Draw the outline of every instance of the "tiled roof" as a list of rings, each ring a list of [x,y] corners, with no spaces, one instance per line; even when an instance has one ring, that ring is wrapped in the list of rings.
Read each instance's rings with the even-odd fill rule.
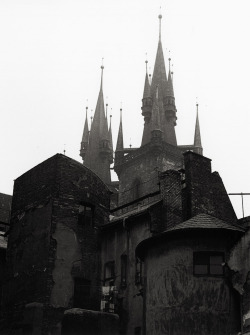
[[[1,193],[0,194],[0,222],[4,223],[8,223],[9,222],[12,199],[12,197],[13,196]]]
[[[177,230],[181,230],[186,229],[184,230],[191,229],[226,229],[231,230],[240,231],[244,232],[244,230],[240,227],[230,224],[222,220],[207,214],[199,214],[188,220],[177,225],[167,229],[165,232],[167,232]]]

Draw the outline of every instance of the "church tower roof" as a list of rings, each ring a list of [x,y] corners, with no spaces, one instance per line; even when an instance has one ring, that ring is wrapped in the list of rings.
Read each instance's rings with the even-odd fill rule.
[[[113,161],[113,145],[112,130],[112,125],[111,121],[112,119],[112,115],[110,115],[110,123],[108,132],[109,138],[109,144],[111,152],[110,159],[110,163],[114,162]]]
[[[198,107],[198,102],[196,105],[197,110],[196,115],[196,123],[195,128],[194,143],[194,147],[196,147],[196,149],[197,153],[198,153],[202,155],[203,154],[203,150],[201,141],[200,128],[199,122]]]
[[[174,96],[173,81],[172,74],[170,70],[170,66],[171,58],[168,59],[169,63],[169,70],[167,84],[167,96],[171,97],[175,97]]]
[[[88,107],[86,107],[86,115],[84,127],[82,138],[82,140],[80,150],[80,155],[84,161],[85,156],[88,146],[89,139],[89,135],[88,118]]]
[[[120,109],[120,121],[118,134],[116,148],[116,152],[121,151],[125,150],[124,149],[123,138],[123,134],[122,117],[122,109]]]
[[[101,84],[96,107],[93,119],[89,136],[89,143],[86,152],[84,163],[84,165],[91,169],[94,172],[105,182],[109,184],[111,180],[110,175],[110,152],[111,152],[109,140],[110,140],[110,136],[108,128],[107,117],[106,119],[105,113],[103,93],[103,71],[104,67],[102,64],[101,69]]]
[[[146,65],[146,70],[145,81],[144,85],[143,98],[146,98],[151,97],[150,88],[150,84],[148,75],[147,66],[148,61],[147,60],[145,61]]]
[[[163,141],[172,145],[177,145],[176,137],[174,128],[176,124],[176,111],[173,87],[172,77],[169,68],[169,76],[167,77],[166,71],[163,51],[161,39],[161,23],[162,15],[159,15],[159,38],[155,62],[152,80],[150,88],[150,94],[148,94],[148,90],[149,84],[148,80],[147,73],[146,74],[144,89],[144,95],[142,101],[142,114],[144,117],[144,127],[142,141],[142,146],[150,142],[151,140],[151,132],[154,127],[153,123],[155,119],[154,115],[155,111],[152,107],[154,104],[154,100],[156,96],[156,91],[157,89],[159,115]],[[153,100],[146,99],[145,92],[147,92],[147,95]]]

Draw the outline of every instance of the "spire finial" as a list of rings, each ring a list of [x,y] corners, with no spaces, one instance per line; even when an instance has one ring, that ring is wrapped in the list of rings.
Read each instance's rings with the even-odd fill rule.
[[[146,73],[148,73],[148,68],[147,67],[148,63],[147,56],[147,52],[146,54],[146,58],[145,62],[146,66]]]
[[[102,58],[101,72],[101,87],[102,89],[103,79],[103,73],[104,67],[103,62],[104,58]]]
[[[196,105],[197,115],[198,113],[198,106],[199,106],[198,102],[198,98],[196,96]]]
[[[169,64],[169,71],[170,73],[171,65],[171,58],[170,57],[168,58]]]
[[[64,156],[66,154],[65,143],[64,145],[64,151],[63,149]]]
[[[162,17],[161,12],[161,6],[160,8],[160,14],[158,15],[159,21],[159,41],[161,41],[161,21]]]

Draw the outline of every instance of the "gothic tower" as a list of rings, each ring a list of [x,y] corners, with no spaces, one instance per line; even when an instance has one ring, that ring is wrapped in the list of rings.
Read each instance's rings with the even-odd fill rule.
[[[159,188],[158,182],[158,172],[173,169],[177,170],[182,168],[183,163],[182,150],[177,144],[175,129],[177,119],[172,77],[170,67],[167,75],[164,58],[161,36],[161,22],[162,16],[159,14],[159,38],[152,80],[150,83],[146,65],[146,73],[141,107],[144,124],[141,147],[136,149],[131,150],[123,148],[122,135],[122,124],[120,124],[118,139],[118,143],[115,154],[115,160],[114,169],[118,176],[120,182],[119,189],[119,203],[120,205],[134,200],[147,194],[156,192]]]
[[[177,108],[176,109],[172,74],[170,68],[170,63],[171,59],[169,57],[169,68],[167,73],[165,65],[162,43],[161,32],[161,27],[162,15],[159,15],[159,37],[153,73],[152,80],[149,80],[146,60],[146,71],[142,101],[141,113],[144,119],[144,125],[141,146],[138,148],[124,148],[123,139],[122,110],[121,111],[119,130],[115,154],[114,169],[119,179],[119,205],[132,201],[149,193],[153,193],[159,189],[158,172],[171,169],[178,170],[182,168],[183,164],[183,152],[190,150],[202,155],[203,149],[202,149],[197,104],[197,112],[194,143],[190,145],[177,145],[177,141],[175,132]],[[82,139],[80,153],[84,164],[99,176],[106,184],[111,185],[110,170],[110,165],[113,161],[113,146],[111,122],[110,117],[110,125],[108,128],[107,111],[105,115],[103,92],[103,71],[104,67],[102,65],[101,81],[101,85],[93,121],[89,132],[86,108],[86,117]]]
[[[83,164],[98,175],[102,180],[104,182],[109,185],[111,183],[110,170],[110,165],[113,160],[113,149],[111,127],[111,121],[110,124],[110,129],[108,129],[108,125],[107,118],[105,114],[103,92],[103,71],[104,67],[102,64],[101,69],[101,84],[98,98],[94,116],[90,132],[88,129],[87,112],[81,145],[80,154],[83,160]]]

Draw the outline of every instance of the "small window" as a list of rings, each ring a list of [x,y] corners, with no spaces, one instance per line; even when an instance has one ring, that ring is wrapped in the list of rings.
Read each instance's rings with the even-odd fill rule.
[[[127,255],[122,255],[121,258],[121,287],[126,287],[127,283]]]
[[[106,285],[106,282],[109,282],[109,285],[112,286],[114,285],[115,277],[115,263],[114,261],[110,261],[105,264],[104,275],[104,281]]]
[[[203,276],[207,275],[214,276],[223,276],[224,272],[223,264],[224,262],[224,253],[216,252],[194,252],[193,257],[193,266],[194,275],[198,275]]]
[[[93,215],[93,211],[92,207],[91,207],[87,205],[80,205],[79,207],[78,224],[84,225],[85,224],[91,224],[92,222]]]

